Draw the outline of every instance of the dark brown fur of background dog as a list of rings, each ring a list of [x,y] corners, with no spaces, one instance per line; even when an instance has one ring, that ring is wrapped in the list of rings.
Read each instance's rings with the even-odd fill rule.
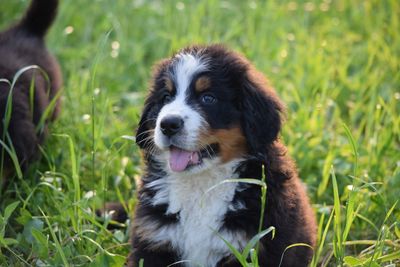
[[[43,141],[46,134],[46,123],[42,129],[36,129],[40,122],[42,116],[61,86],[62,82],[60,69],[56,60],[46,49],[44,37],[55,17],[59,0],[32,0],[30,7],[22,19],[8,29],[0,33],[0,79],[4,79],[0,83],[0,138],[5,144],[11,145],[5,134],[5,117],[7,102],[11,107],[11,116],[7,130],[17,155],[20,166],[23,171],[38,157],[39,151],[38,147]],[[14,166],[7,152],[4,152],[3,172],[0,176],[5,180],[14,173]],[[37,65],[41,70],[37,68],[26,71],[19,77],[12,90],[9,84],[5,80],[12,82],[17,72],[30,65]],[[56,117],[59,111],[58,100],[56,105],[46,122]],[[34,95],[30,98],[30,91],[32,78],[34,82]],[[8,103],[9,94],[12,91],[12,103]],[[47,81],[42,71],[47,74],[49,81]],[[33,98],[33,105],[30,104]]]

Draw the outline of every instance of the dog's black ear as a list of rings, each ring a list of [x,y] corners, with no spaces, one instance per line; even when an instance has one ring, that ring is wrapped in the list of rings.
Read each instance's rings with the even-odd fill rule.
[[[257,157],[262,156],[266,153],[267,146],[277,139],[281,126],[281,113],[283,112],[284,108],[281,102],[272,88],[269,88],[262,74],[253,69],[249,69],[246,73],[244,80],[242,82],[242,92],[241,96],[242,110],[242,128],[247,140],[250,154]]]

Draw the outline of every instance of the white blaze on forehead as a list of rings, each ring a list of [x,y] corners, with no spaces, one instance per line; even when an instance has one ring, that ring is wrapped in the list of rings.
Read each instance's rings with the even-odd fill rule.
[[[176,62],[173,67],[173,77],[177,90],[177,95],[184,94],[188,88],[192,80],[194,75],[207,69],[207,65],[205,60],[201,57],[196,55],[188,54],[178,54],[176,57]]]
[[[191,54],[184,53],[182,54],[178,54],[174,59],[172,64],[173,64],[170,76],[174,81],[176,89],[176,94],[173,100],[162,108],[157,118],[156,129],[154,139],[157,146],[161,148],[169,147],[169,144],[161,132],[160,127],[160,123],[165,116],[178,115],[184,120],[184,128],[183,130],[184,136],[181,137],[181,141],[186,149],[190,149],[195,148],[201,127],[203,127],[205,122],[200,113],[187,103],[186,99],[191,82],[194,76],[198,73],[207,70],[207,61],[200,56]]]

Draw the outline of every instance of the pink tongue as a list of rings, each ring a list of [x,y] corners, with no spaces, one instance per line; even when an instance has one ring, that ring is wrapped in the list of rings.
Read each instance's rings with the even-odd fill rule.
[[[181,172],[185,170],[189,164],[189,163],[194,164],[198,164],[199,162],[199,157],[197,152],[193,152],[184,150],[174,147],[173,146],[170,150],[170,154],[169,163],[171,170],[175,172]]]

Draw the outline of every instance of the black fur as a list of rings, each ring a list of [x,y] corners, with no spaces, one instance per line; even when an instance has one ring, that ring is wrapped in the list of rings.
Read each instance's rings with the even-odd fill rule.
[[[17,26],[18,29],[26,32],[36,37],[43,37],[53,22],[55,18],[58,5],[58,0],[33,0],[30,6],[25,15]]]
[[[281,127],[281,113],[283,110],[283,106],[272,91],[266,92],[262,90],[263,86],[262,84],[256,84],[262,81],[246,79],[243,81],[242,100],[242,117],[241,124],[249,146],[250,154],[256,156],[261,156],[262,161],[267,145],[276,140]]]
[[[44,112],[61,86],[62,81],[60,69],[56,60],[45,48],[44,36],[55,18],[58,4],[58,0],[32,0],[31,4],[23,18],[13,26],[0,33],[0,79],[5,79],[12,82],[17,72],[28,66],[36,65],[44,71],[46,75],[37,69],[26,71],[19,77],[11,92],[8,82],[0,82],[0,139],[9,146],[14,146],[22,171],[26,170],[30,163],[38,158],[38,145],[42,143],[46,135],[47,127],[47,122],[57,116],[59,109],[58,100],[53,111],[41,129],[36,129]],[[0,176],[7,180],[14,172],[14,165],[4,149],[4,159],[3,172]],[[8,103],[12,107],[11,117],[8,125],[4,121],[8,97],[12,91],[12,102]],[[33,106],[31,102],[30,89],[32,80],[34,83]],[[10,143],[5,132],[6,130],[11,139]],[[49,81],[45,78],[47,74]]]

